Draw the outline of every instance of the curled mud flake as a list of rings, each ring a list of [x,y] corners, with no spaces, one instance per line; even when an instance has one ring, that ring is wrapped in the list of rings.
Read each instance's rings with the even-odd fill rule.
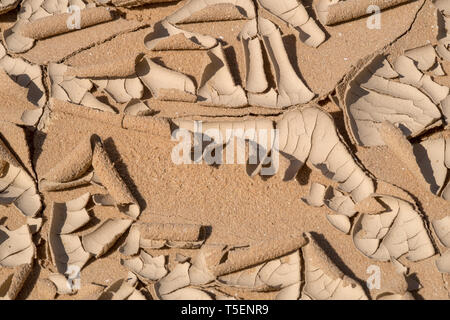
[[[1,139],[0,142],[0,205],[8,205],[12,204],[23,214],[28,217],[34,217],[40,210],[42,206],[42,200],[36,188],[35,182],[2,141]]]
[[[384,55],[378,55],[373,58],[373,59],[370,64],[367,65],[367,70],[368,68],[369,72],[377,76],[387,79],[394,79],[399,77],[399,75],[393,68],[389,62]]]
[[[435,65],[437,61],[437,56],[434,47],[430,44],[412,49],[405,51],[404,55],[409,58],[415,61],[418,68],[422,71],[427,71],[431,69]]]
[[[92,254],[97,258],[105,254],[123,234],[127,230],[131,224],[133,220],[112,219],[108,219],[103,223],[96,229],[90,233],[82,236],[82,240],[83,248],[88,252]]]
[[[133,273],[129,272],[127,278],[119,280],[115,282],[110,286],[103,291],[97,299],[100,300],[147,300],[143,294],[135,288],[138,283],[136,276]]]
[[[87,205],[90,198],[90,193],[86,193],[78,198],[69,201],[65,203],[54,203],[53,206],[52,218],[51,227],[51,233],[58,234],[68,234],[73,232],[77,230],[90,221],[90,217],[86,209],[86,205]]]
[[[397,259],[404,255],[411,261],[419,261],[435,255],[435,251],[423,221],[420,215],[410,203],[395,197],[383,195],[373,195],[377,200],[384,204],[387,209],[377,214],[372,214],[362,213],[353,230],[353,240],[357,249],[367,256],[373,259],[383,261],[388,261],[392,258]]]
[[[409,2],[411,0],[388,0],[390,1],[382,0],[347,0],[343,1],[337,0],[319,0],[316,5],[315,9],[320,21],[325,25],[332,25],[353,20],[367,15],[371,13],[368,8],[372,6],[376,6],[382,10],[383,10]]]
[[[279,291],[275,298],[275,300],[298,300],[300,297],[301,285],[300,283],[296,283],[286,287]]]
[[[353,201],[349,196],[344,194],[333,188],[328,188],[328,189],[325,195],[324,202],[325,205],[336,214],[341,215],[347,216],[349,218],[353,217],[356,213],[355,203]]]
[[[411,85],[421,90],[429,96],[435,104],[438,104],[448,96],[450,90],[447,86],[442,86],[433,81],[430,76],[424,74],[415,67],[413,60],[405,56],[401,56],[396,59],[394,66],[395,70],[401,75],[400,82]]]
[[[280,30],[269,20],[262,18],[258,18],[258,33],[262,38],[266,49],[269,55],[270,61],[275,71],[276,90],[272,89],[265,93],[255,93],[249,92],[249,104],[274,108],[282,108],[298,104],[303,104],[310,101],[315,97],[314,93],[310,91],[297,74],[291,64],[281,37]]]
[[[208,55],[211,64],[207,65],[202,76],[201,84],[202,84],[198,91],[199,101],[200,104],[215,106],[221,106],[235,108],[247,105],[247,98],[245,92],[241,86],[236,84],[231,73],[230,68],[221,44],[219,44],[208,51]]]
[[[112,196],[108,194],[94,194],[92,197],[92,199],[95,205],[102,206],[114,206],[115,204],[115,202]]]
[[[143,279],[145,281],[157,281],[166,276],[168,272],[165,266],[166,259],[164,255],[153,257],[149,254],[142,250],[139,256],[131,259],[125,260],[121,260],[121,264],[132,272],[136,274],[139,279]]]
[[[113,20],[116,12],[107,7],[94,7],[92,8],[87,8],[80,11],[80,26],[70,30],[68,22],[70,20],[72,13],[64,13],[54,14],[50,16],[37,19],[24,24],[19,29],[22,36],[26,38],[30,38],[35,40],[39,40],[80,29],[86,28],[95,25]]]
[[[277,122],[276,127],[279,131],[279,150],[287,154],[292,156],[303,164],[305,163],[307,159],[327,177],[339,183],[339,189],[350,194],[354,201],[358,202],[367,197],[374,192],[374,183],[371,179],[356,162],[340,138],[335,128],[335,124],[328,114],[314,107],[309,107],[298,111],[292,111],[285,113],[282,119]]]
[[[306,198],[302,198],[303,201],[309,205],[315,207],[320,207],[324,205],[324,201],[326,188],[324,185],[314,182],[311,185],[310,189],[309,194]]]
[[[3,37],[5,45],[10,53],[22,53],[27,51],[31,49],[34,45],[34,40],[30,38],[23,37],[20,30],[27,22],[23,20],[18,20],[13,27],[7,30],[3,31]]]
[[[255,7],[252,0],[190,0],[182,7],[176,11],[167,18],[168,21],[173,24],[194,23],[210,21],[219,21],[243,19],[252,19],[256,17]],[[212,9],[219,9],[222,13],[213,14]],[[231,7],[237,9],[237,12],[228,10]],[[227,10],[229,14],[227,16]]]
[[[349,217],[345,215],[339,214],[327,214],[326,217],[329,222],[336,228],[347,235],[350,232],[351,228],[351,223]]]
[[[347,82],[343,99],[349,130],[357,143],[363,146],[376,146],[384,144],[378,130],[381,123],[388,121],[398,126],[407,138],[416,136],[437,123],[441,120],[441,114],[438,107],[423,93],[413,86],[387,79],[382,76],[377,75],[378,70],[384,65],[380,63],[384,58],[376,56],[355,73],[357,74]]]
[[[165,296],[179,289],[187,287],[191,283],[188,271],[191,263],[184,263],[182,264],[177,264],[172,271],[163,278],[154,284],[154,288],[153,288],[155,296],[163,301]]]
[[[136,75],[134,75],[129,77],[120,79],[94,80],[91,81],[101,90],[109,94],[117,103],[127,103],[134,99],[138,99],[142,98],[144,91],[144,86]]]
[[[154,25],[154,31],[147,35],[144,40],[145,46],[150,50],[156,51],[173,50],[191,50],[210,49],[218,45],[218,41],[213,37],[196,33],[185,31],[175,26],[166,19]]]
[[[94,147],[92,165],[96,175],[101,182],[101,183],[108,191],[114,200],[115,204],[119,211],[135,219],[140,215],[140,209],[139,205],[126,184],[120,176],[103,147],[101,141],[97,140],[94,143]]]
[[[1,0],[0,3],[0,14],[3,14],[7,12],[16,8],[20,1],[18,0]]]
[[[297,251],[301,247],[306,244],[306,240],[303,235],[298,235],[294,236],[285,236],[252,244],[248,247],[244,248],[226,248],[222,246],[203,246],[199,253],[192,261],[193,265],[189,272],[192,283],[197,285],[210,283],[218,277],[228,275],[246,269],[266,263],[268,261],[275,260]],[[276,262],[266,267],[261,275],[266,284],[275,284],[277,276],[270,278],[270,269]],[[292,281],[291,274],[283,280],[287,282]],[[295,265],[295,263],[288,263],[288,265]]]
[[[438,15],[438,25],[439,29],[438,36],[438,44],[436,48],[436,51],[441,58],[447,61],[450,61],[450,53],[449,49],[450,41],[450,36],[449,32],[450,28],[450,10],[448,2],[439,0],[440,1],[434,1],[435,6],[438,8],[437,17]]]
[[[68,67],[62,64],[58,64],[50,63],[48,69],[48,71],[51,83],[51,96],[57,99],[83,105],[84,106],[102,111],[116,113],[112,108],[96,99],[91,92],[93,88],[93,83],[87,79],[79,79],[73,76],[67,76],[66,74]]]
[[[442,63],[438,62],[430,69],[429,73],[430,72],[433,76],[441,77],[447,75],[442,66]]]
[[[48,238],[50,251],[54,265],[57,267],[59,273],[64,274],[70,266],[75,266],[80,269],[87,263],[91,255],[83,249],[79,236],[70,234],[85,225],[91,219],[85,207],[90,199],[90,194],[86,193],[79,197],[65,203],[53,203],[52,214],[50,224],[50,229]]]
[[[13,27],[3,32],[3,36],[6,45],[9,51],[15,53],[22,53],[29,50],[34,46],[35,40],[31,38],[22,35],[22,29],[26,28],[27,24],[40,19],[48,17],[52,17],[53,14],[63,13],[67,12],[69,5],[77,5],[82,9],[84,9],[85,5],[82,1],[72,1],[52,3],[52,2],[41,0],[24,0],[21,4],[21,9],[17,16],[17,20]]]
[[[397,274],[404,275],[406,276],[408,273],[408,268],[405,266],[400,262],[396,259],[395,258],[391,258],[391,261],[395,271]]]
[[[450,95],[449,95],[441,102],[440,106],[445,120],[446,128],[448,128],[450,123]]]
[[[2,70],[0,70],[0,98],[2,102],[0,109],[0,113],[2,117],[2,120],[21,125],[35,126],[39,120],[43,112],[43,108],[38,108],[28,101],[24,99],[20,99],[20,97],[27,97],[28,94],[26,89],[21,87],[17,84]]]
[[[150,115],[152,113],[152,109],[150,109],[146,103],[138,99],[132,99],[127,105],[124,110],[124,113],[127,114],[131,116],[142,117]]]
[[[216,280],[217,277],[214,274],[212,269],[215,265],[219,264],[221,260],[225,257],[230,248],[224,245],[204,245],[191,260],[192,264],[189,270],[189,274],[190,280],[192,285],[202,285],[210,283]]]
[[[16,299],[29,275],[32,269],[33,263],[24,264],[14,267],[10,275],[2,282],[0,282],[0,300],[12,300]]]
[[[385,121],[380,125],[379,130],[380,135],[385,144],[401,163],[403,163],[410,173],[416,178],[418,183],[426,190],[430,190],[430,185],[426,180],[430,181],[429,178],[425,178],[421,171],[420,166],[416,160],[415,151],[418,152],[418,148],[414,149],[414,148],[406,138],[401,130],[388,121]]]
[[[284,289],[293,285],[300,283],[300,276],[301,272],[300,257],[299,251],[298,250],[293,253],[284,257],[272,260],[255,267],[234,273],[219,277],[218,281],[228,286],[232,286],[242,288],[249,289],[253,291],[270,291]],[[299,298],[300,291],[298,291],[296,299]]]
[[[19,266],[25,264],[31,264],[35,256],[35,246],[32,240],[32,236],[28,225],[24,225],[16,230],[10,231],[5,227],[0,225],[0,266],[10,268]]]
[[[300,40],[310,47],[317,47],[325,41],[325,34],[322,30],[316,23],[313,18],[310,17],[303,4],[296,0],[282,0],[275,2],[271,0],[258,0],[259,4],[265,9],[274,15],[286,22],[291,26],[300,30]]]
[[[62,295],[71,295],[76,293],[77,291],[75,287],[71,285],[70,281],[63,274],[57,273],[53,273],[48,276],[48,279],[53,285],[56,289],[56,293]]]
[[[244,26],[239,35],[244,47],[246,66],[246,84],[245,88],[248,92],[255,93],[262,93],[267,90],[269,85],[264,70],[264,62],[261,42],[258,36],[257,20],[253,19]]]
[[[70,266],[74,266],[80,269],[82,269],[89,259],[90,259],[91,255],[83,249],[81,242],[79,237],[75,235],[59,235],[50,233],[49,238],[50,245],[50,249],[52,254],[52,259],[57,268],[59,273],[65,273]]]
[[[450,248],[450,216],[448,216],[442,219],[438,220],[431,221],[435,232],[439,240],[442,244],[448,248]]]
[[[186,256],[180,253],[176,253],[175,260],[175,261],[179,263],[183,263],[188,262],[191,258],[188,256]]]
[[[304,277],[305,284],[302,291],[302,300],[366,300],[368,299],[362,287],[355,281],[344,275],[319,246],[312,237],[308,234],[309,243],[301,249],[303,254],[305,273]]]
[[[0,44],[0,69],[2,69],[10,76],[12,80],[20,85],[20,86],[28,89],[27,98],[31,103],[41,108],[45,105],[47,98],[42,80],[43,75],[41,67],[38,65],[34,65],[27,62],[20,58],[13,58],[7,54],[2,44]]]
[[[136,72],[139,78],[150,91],[156,99],[166,101],[177,101],[196,102],[196,88],[194,82],[187,76],[177,71],[171,70],[156,63],[150,59],[145,58],[136,65]]]
[[[85,3],[81,1],[67,1],[55,2],[40,0],[24,0],[21,5],[21,11],[19,12],[17,20],[13,27],[5,31],[3,35],[9,51],[16,53],[22,53],[31,49],[34,45],[36,40],[46,39],[57,35],[86,28],[95,25],[113,20],[115,16],[115,11],[107,7],[86,7]],[[73,12],[69,11],[73,5],[78,6],[80,19],[79,26],[73,17]]]
[[[436,261],[436,265],[438,269],[441,273],[445,273],[450,274],[450,250],[446,250]]]
[[[447,139],[441,138],[429,139],[413,145],[414,155],[420,170],[421,175],[422,175],[429,187],[428,188],[432,193],[437,195],[441,194],[444,199],[450,200],[450,197],[447,191],[446,182],[447,173],[450,165],[450,163],[447,159],[447,147],[448,149]]]

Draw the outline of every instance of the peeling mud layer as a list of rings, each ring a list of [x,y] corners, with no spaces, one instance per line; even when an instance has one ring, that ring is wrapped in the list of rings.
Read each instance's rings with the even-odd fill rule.
[[[264,299],[293,300],[409,300],[450,298],[450,41],[450,0],[427,0],[129,0],[0,0],[0,299],[241,300]]]

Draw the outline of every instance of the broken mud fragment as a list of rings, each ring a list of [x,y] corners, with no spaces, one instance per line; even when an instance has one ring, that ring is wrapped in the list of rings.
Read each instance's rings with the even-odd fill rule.
[[[164,255],[153,257],[149,254],[142,250],[139,256],[126,260],[121,260],[121,264],[131,271],[131,272],[135,273],[138,278],[147,281],[157,281],[164,277],[168,272],[165,266],[166,259]]]
[[[27,224],[15,230],[10,230],[0,224],[0,266],[8,268],[13,268],[22,265],[31,265],[35,257],[36,249],[32,239],[32,235]]]
[[[136,288],[138,281],[136,277],[133,273],[129,272],[127,278],[119,280],[115,282],[110,286],[103,291],[97,299],[98,300],[147,300],[143,294],[138,290]]]
[[[94,85],[89,79],[79,79],[73,76],[66,75],[68,69],[67,65],[50,63],[48,69],[48,71],[51,82],[51,95],[53,98],[78,104],[91,108],[107,112],[116,113],[114,109],[98,100],[91,92]]]
[[[435,255],[435,250],[427,231],[423,220],[412,204],[401,199],[390,196],[382,195],[374,195],[373,197],[387,208],[384,211],[377,214],[370,214],[362,213],[357,221],[353,230],[353,240],[356,248],[366,256],[379,261],[389,261],[393,258],[397,259],[404,255],[411,261],[420,261]]]
[[[53,203],[52,214],[50,222],[50,228],[48,238],[50,251],[53,263],[57,268],[59,273],[65,274],[68,269],[74,266],[81,270],[92,255],[84,250],[79,236],[71,234],[89,222],[90,217],[86,209],[91,194],[87,193],[78,198],[69,201],[65,203]]]
[[[136,72],[139,78],[150,91],[156,99],[166,101],[178,101],[195,102],[197,98],[196,95],[196,87],[193,81],[187,76],[181,73],[169,69],[160,65],[148,58],[145,58],[136,65]]]
[[[309,205],[315,207],[320,207],[325,204],[324,203],[325,194],[326,188],[325,186],[315,182],[311,184],[311,185],[308,197],[303,198],[302,200]]]
[[[310,47],[317,47],[324,42],[326,37],[323,31],[309,15],[302,3],[295,0],[281,0],[277,2],[269,0],[258,0],[258,2],[262,7],[294,28],[301,31],[300,36],[300,40]]]
[[[0,14],[2,14],[7,13],[7,12],[12,10],[17,6],[20,1],[18,0],[1,0],[0,3]]]
[[[305,284],[302,291],[302,300],[369,300],[360,284],[348,277],[340,270],[336,266],[322,249],[310,235],[308,235],[309,243],[301,249],[303,253],[304,263],[304,268]]]
[[[108,251],[130,226],[133,220],[109,219],[104,222],[97,228],[93,231],[87,234],[82,236],[82,240],[83,248],[88,252],[92,254],[97,258],[103,255]]]
[[[396,73],[382,55],[377,55],[361,67],[347,83],[343,99],[349,130],[357,143],[363,146],[376,146],[384,144],[378,129],[383,121],[388,121],[398,126],[406,137],[415,137],[441,121],[441,112],[431,98],[417,88],[411,85],[395,81],[385,74],[394,76]],[[403,57],[411,62],[410,67],[416,68],[409,58]],[[435,98],[439,100],[441,96],[438,92]]]

